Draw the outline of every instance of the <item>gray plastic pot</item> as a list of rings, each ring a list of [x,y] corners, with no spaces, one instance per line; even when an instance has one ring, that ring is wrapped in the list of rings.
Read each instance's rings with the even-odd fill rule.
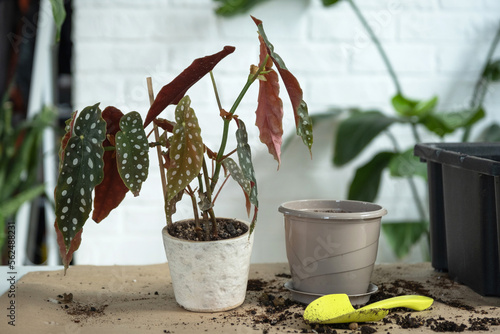
[[[249,231],[238,237],[224,240],[199,242],[185,240],[174,237],[169,234],[165,226],[162,231],[164,245],[169,266],[175,298],[178,304],[187,310],[199,312],[217,312],[231,310],[241,305],[245,300],[253,241],[253,234],[249,237]]]
[[[294,289],[305,292],[321,294],[342,293],[350,295],[367,293],[377,254],[380,231],[381,217],[388,213],[382,206],[371,203],[355,201],[331,200],[300,200],[283,203],[278,210],[284,214],[286,249]]]

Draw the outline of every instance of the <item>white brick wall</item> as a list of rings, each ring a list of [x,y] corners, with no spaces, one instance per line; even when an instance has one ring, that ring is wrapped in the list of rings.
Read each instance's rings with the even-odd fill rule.
[[[236,45],[236,52],[221,62],[215,73],[224,106],[229,108],[246,79],[249,66],[258,60],[258,46],[255,25],[247,15],[231,18],[215,17],[213,0],[91,0],[75,0],[74,5],[74,104],[77,110],[100,101],[102,107],[113,105],[125,111],[137,110],[144,116],[148,108],[145,78],[152,75],[156,92],[196,58],[219,51],[225,45]],[[357,3],[379,36],[399,76],[405,95],[416,98],[428,98],[435,94],[440,96],[440,107],[459,108],[467,103],[490,42],[500,20],[500,0],[463,1],[443,0],[358,0]],[[253,9],[251,14],[263,20],[269,38],[301,83],[311,113],[319,113],[332,106],[378,108],[390,113],[389,101],[395,90],[379,55],[349,6],[345,3],[325,9],[318,0],[272,0]],[[297,141],[284,153],[281,170],[277,172],[275,163],[257,139],[251,140],[258,179],[261,206],[253,256],[253,262],[286,261],[282,220],[277,208],[283,201],[306,198],[346,198],[346,185],[354,173],[353,166],[370,156],[376,148],[389,146],[384,137],[372,145],[372,151],[365,154],[348,167],[337,169],[331,168],[332,131],[336,122],[322,124],[315,133],[314,160],[309,160],[307,150]],[[139,198],[127,197],[124,204],[98,226],[90,221],[86,225],[82,244],[76,256],[78,263],[105,264],[126,264],[157,263],[165,261],[160,231],[164,224],[161,194],[155,158],[151,162],[151,175]],[[221,122],[210,118],[217,112],[209,81],[204,79],[189,93],[202,124],[202,134],[209,143],[216,146]],[[417,217],[409,193],[402,191],[407,185],[403,181],[385,182],[382,194],[377,201],[389,210],[388,220]],[[231,184],[218,202],[217,211],[224,216],[246,218],[241,190]],[[488,117],[483,124],[494,119],[500,121],[500,86],[492,86],[486,102]],[[250,125],[254,123],[256,92],[255,86],[247,96],[237,113]],[[402,138],[403,145],[413,144],[406,128],[400,127],[393,132]],[[380,262],[395,260],[382,242],[378,258]],[[190,210],[186,202],[175,218],[189,217]],[[285,125],[286,134],[294,130],[289,113]],[[407,261],[418,261],[421,257],[417,248]],[[426,186],[419,182],[418,187],[424,192]],[[256,129],[249,128],[256,138]]]

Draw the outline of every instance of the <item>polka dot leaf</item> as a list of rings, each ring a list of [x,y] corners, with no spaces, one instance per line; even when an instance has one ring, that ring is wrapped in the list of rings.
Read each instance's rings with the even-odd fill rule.
[[[237,146],[237,152],[239,163],[241,167],[242,172],[246,179],[250,180],[251,186],[250,199],[251,203],[258,207],[257,190],[257,185],[256,181],[255,174],[252,162],[251,150],[248,141],[248,136],[244,122],[240,119],[238,119],[238,128],[236,132]]]
[[[66,254],[60,254],[64,257],[68,255],[73,240],[80,231],[88,218],[92,207],[92,191],[103,179],[103,154],[104,150],[102,144],[105,138],[106,130],[106,124],[102,117],[98,104],[84,108],[74,123],[72,135],[67,141],[66,146],[62,152],[61,167],[55,192],[56,216],[56,223],[59,230],[62,234],[62,238],[66,249]]]
[[[117,132],[115,137],[116,143],[116,155],[118,171],[124,183],[134,196],[138,196],[143,182],[147,179],[149,167],[149,147],[147,137],[143,127],[142,118],[138,112],[133,111],[123,116],[120,120],[120,129],[122,130]]]
[[[110,212],[116,208],[122,202],[129,190],[123,182],[117,168],[116,150],[105,150],[103,158],[104,162],[104,177],[102,182],[94,188],[94,196],[92,218],[96,223],[99,223],[108,216]],[[103,143],[104,148],[108,147],[115,146],[115,139],[116,133],[120,130],[119,123],[124,114],[118,109],[112,106],[107,106],[102,112],[102,117],[106,122],[107,134],[107,138]]]
[[[222,163],[229,173],[234,180],[240,185],[244,192],[247,202],[247,213],[251,212],[250,211],[250,204],[251,204],[249,199],[251,194],[252,189],[251,182],[248,178],[246,178],[242,171],[236,162],[232,158],[228,157],[222,161]]]
[[[244,122],[240,119],[238,119],[238,128],[236,132],[237,146],[237,150],[238,160],[241,167],[241,170],[245,178],[249,180],[251,188],[249,199],[250,203],[254,205],[255,208],[254,213],[250,227],[250,233],[252,233],[256,223],[257,218],[258,206],[259,206],[258,201],[257,183],[253,166],[252,161],[251,151],[250,147],[248,143],[248,136]],[[248,203],[247,205],[247,211],[249,208]]]
[[[193,109],[189,107],[191,102],[189,96],[185,96],[178,104],[175,111],[175,116],[176,124],[174,128],[173,134],[170,138],[170,166],[167,172],[167,200],[169,201],[185,188],[199,173],[202,166],[204,150],[204,145],[201,136],[201,130],[199,126],[198,121]]]

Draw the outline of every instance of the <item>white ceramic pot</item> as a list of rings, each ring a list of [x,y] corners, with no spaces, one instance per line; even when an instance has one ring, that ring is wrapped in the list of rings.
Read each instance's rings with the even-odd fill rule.
[[[294,289],[303,292],[320,294],[343,293],[350,295],[362,294],[367,293],[377,254],[380,231],[381,217],[388,212],[377,204],[355,201],[325,200],[303,200],[283,203],[278,210],[284,214],[286,249]]]
[[[215,241],[207,241],[201,242],[184,240],[171,236],[165,227],[162,231],[163,239],[175,296],[177,303],[188,310],[199,312],[217,312],[233,309],[241,305],[245,300],[251,254],[253,242],[253,234],[249,237],[249,232],[235,238]]]

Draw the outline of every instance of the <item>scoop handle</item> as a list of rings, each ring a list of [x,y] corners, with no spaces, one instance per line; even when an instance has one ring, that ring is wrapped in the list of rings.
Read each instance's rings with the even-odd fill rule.
[[[406,295],[404,296],[399,296],[390,298],[376,302],[366,306],[362,307],[361,310],[374,309],[374,308],[387,309],[399,307],[404,307],[419,311],[425,310],[431,306],[434,300],[431,298],[425,296],[413,295]]]

